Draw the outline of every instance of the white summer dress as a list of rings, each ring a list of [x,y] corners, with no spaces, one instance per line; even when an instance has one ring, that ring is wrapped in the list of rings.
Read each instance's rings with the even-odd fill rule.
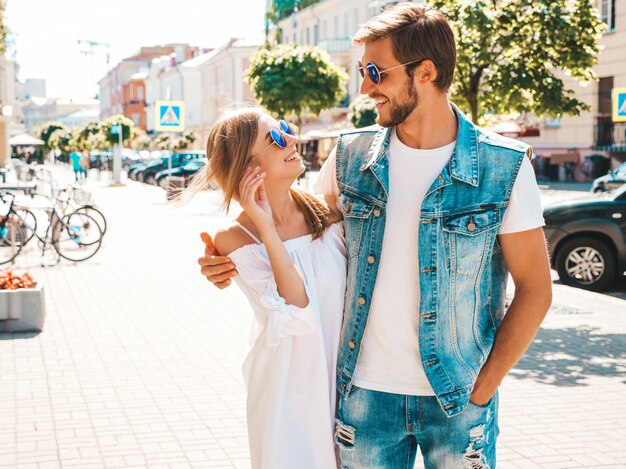
[[[244,379],[247,389],[247,420],[252,469],[329,469],[337,467],[333,436],[336,394],[336,364],[346,285],[347,266],[343,222],[332,224],[321,238],[314,240],[308,235],[284,241],[284,245],[303,280],[310,303],[304,309],[287,304],[279,295],[265,247],[250,233],[244,229],[258,243],[244,246],[229,254],[238,271],[235,281],[248,298],[254,312],[254,318],[250,342],[251,348],[243,366]]]

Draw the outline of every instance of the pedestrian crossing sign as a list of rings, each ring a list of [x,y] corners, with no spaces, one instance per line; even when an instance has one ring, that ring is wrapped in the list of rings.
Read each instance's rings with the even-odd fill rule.
[[[613,114],[612,118],[613,122],[626,122],[626,88],[615,88],[612,90],[613,110]]]
[[[185,103],[182,101],[156,101],[155,106],[155,128],[157,131],[174,132],[181,132],[185,130]]]

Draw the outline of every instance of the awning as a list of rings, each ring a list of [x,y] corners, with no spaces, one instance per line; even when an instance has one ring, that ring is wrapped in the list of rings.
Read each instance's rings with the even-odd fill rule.
[[[550,158],[550,163],[553,165],[564,163],[579,163],[579,157],[578,153],[561,153],[563,154],[558,154],[546,155],[546,158]]]
[[[9,139],[9,146],[39,146],[44,145],[44,141],[43,141],[28,134],[24,133],[23,134],[19,134]]]

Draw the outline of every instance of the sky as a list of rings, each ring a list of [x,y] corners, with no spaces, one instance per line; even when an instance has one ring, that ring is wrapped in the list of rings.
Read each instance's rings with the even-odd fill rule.
[[[97,89],[97,81],[120,60],[138,51],[141,46],[160,45],[168,43],[188,43],[193,46],[214,47],[224,44],[232,37],[245,37],[256,36],[264,31],[265,0],[16,0],[6,0],[6,22],[10,32],[8,55],[16,59],[19,66],[19,81],[29,78],[46,78],[46,93],[48,97],[92,98]],[[96,46],[92,48],[93,54],[82,54],[90,50],[89,45],[78,45],[78,39],[110,44],[110,47]],[[110,57],[107,65],[107,49]]]

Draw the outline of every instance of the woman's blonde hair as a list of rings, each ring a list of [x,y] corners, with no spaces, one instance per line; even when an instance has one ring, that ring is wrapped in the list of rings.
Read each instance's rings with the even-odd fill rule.
[[[188,187],[183,193],[181,198],[183,203],[190,200],[197,192],[216,186],[223,192],[224,209],[229,210],[232,200],[240,201],[239,184],[245,171],[252,163],[253,158],[251,151],[258,134],[258,123],[260,118],[268,113],[263,109],[258,107],[247,107],[231,111],[214,124],[209,133],[206,150],[208,162],[192,179]],[[314,239],[319,238],[328,226],[328,216],[330,212],[324,203],[311,194],[292,188],[291,193],[304,216],[307,224]]]

